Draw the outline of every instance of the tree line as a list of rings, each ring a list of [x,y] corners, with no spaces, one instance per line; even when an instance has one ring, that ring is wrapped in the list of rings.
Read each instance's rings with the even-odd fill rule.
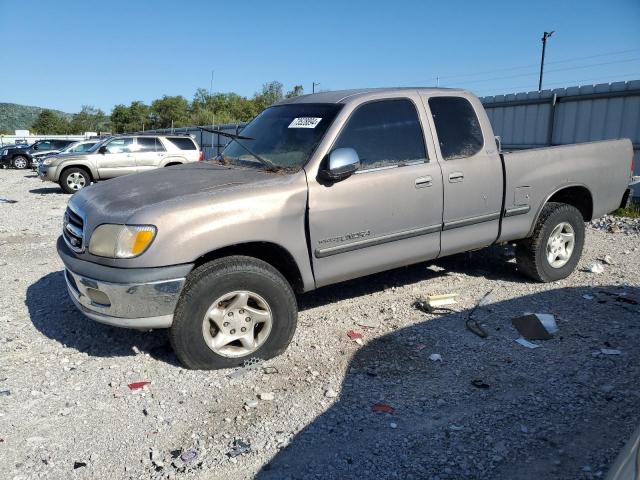
[[[283,99],[302,95],[304,91],[301,85],[294,86],[289,92],[284,92],[282,83],[275,81],[263,84],[261,91],[249,98],[233,93],[215,93],[211,94],[202,88],[197,89],[191,102],[182,96],[164,96],[148,105],[141,101],[132,101],[129,105],[119,104],[113,107],[110,115],[105,114],[102,110],[86,105],[69,119],[51,110],[43,110],[31,127],[32,132],[43,134],[81,134],[87,131],[121,133],[163,128],[243,122],[249,121],[267,107]]]

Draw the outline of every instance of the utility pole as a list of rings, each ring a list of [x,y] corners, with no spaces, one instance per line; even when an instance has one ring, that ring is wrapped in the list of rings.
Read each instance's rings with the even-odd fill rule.
[[[312,82],[312,93],[315,93],[315,86],[320,85],[320,82]]]
[[[214,74],[215,70],[211,70],[211,80],[210,85],[209,98],[211,102],[212,114],[212,127],[215,128],[214,126],[215,122],[215,114],[213,102],[212,91],[213,90]]]
[[[542,51],[540,71],[538,91],[541,91],[542,89],[543,74],[544,64],[546,45],[547,39],[553,35],[554,31],[548,32],[544,31],[542,39]]]

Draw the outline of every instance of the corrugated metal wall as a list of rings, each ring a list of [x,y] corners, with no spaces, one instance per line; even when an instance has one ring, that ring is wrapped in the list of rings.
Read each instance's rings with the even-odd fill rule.
[[[564,88],[539,92],[518,93],[485,97],[481,98],[493,127],[495,134],[501,136],[503,149],[521,149],[609,139],[630,138],[634,145],[636,175],[640,173],[640,80]],[[640,193],[640,189],[636,188],[636,195]]]

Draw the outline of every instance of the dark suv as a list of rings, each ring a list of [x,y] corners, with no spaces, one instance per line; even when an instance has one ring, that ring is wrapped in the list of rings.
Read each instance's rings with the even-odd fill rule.
[[[14,147],[10,148],[5,147],[0,149],[0,166],[5,167],[13,167],[19,169],[25,169],[31,166],[33,153],[54,150],[60,150],[77,140],[49,139],[37,140],[33,145],[18,148]]]

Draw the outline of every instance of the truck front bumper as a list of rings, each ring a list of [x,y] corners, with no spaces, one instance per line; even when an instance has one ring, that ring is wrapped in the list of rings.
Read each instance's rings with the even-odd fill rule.
[[[98,322],[120,327],[140,329],[167,328],[172,325],[174,312],[188,273],[194,268],[192,264],[153,268],[122,269],[100,265],[77,258],[60,237],[57,244],[58,252],[65,266],[65,278],[69,295],[76,306],[84,315]]]

